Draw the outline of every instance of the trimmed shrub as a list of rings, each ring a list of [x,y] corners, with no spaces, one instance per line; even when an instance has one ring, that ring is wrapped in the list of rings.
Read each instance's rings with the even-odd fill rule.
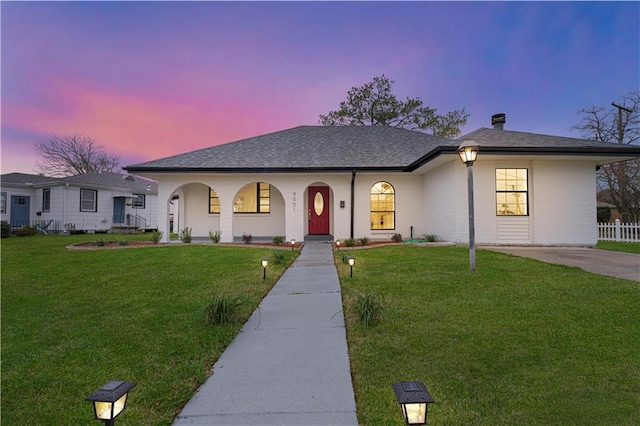
[[[246,244],[250,244],[251,243],[253,238],[251,234],[249,233],[250,234],[243,233],[242,237],[242,241]]]
[[[22,226],[17,232],[16,230],[16,235],[19,236],[33,236],[37,234],[37,230],[35,227],[27,226]]]
[[[277,245],[279,245],[283,244],[284,240],[284,237],[282,236],[274,236],[272,240],[273,243]]]
[[[163,232],[161,231],[154,230],[151,234],[150,239],[154,244],[158,244],[161,240],[163,236]]]
[[[348,247],[354,247],[356,244],[355,240],[350,238],[344,240],[344,245]]]
[[[215,232],[210,230],[209,231],[209,236],[212,242],[216,244],[220,242],[221,236],[221,230],[216,230]]]
[[[399,243],[403,241],[402,235],[398,233],[396,233],[391,237],[391,241],[395,243]]]
[[[363,246],[365,246],[369,244],[370,243],[370,239],[367,237],[361,237],[359,240],[360,244]]]
[[[433,234],[424,234],[423,239],[427,241],[428,242],[437,242],[439,241],[439,237],[437,235]]]
[[[184,243],[191,243],[192,241],[192,235],[191,237],[192,228],[188,227],[185,228],[180,231],[180,240]]]
[[[1,230],[1,238],[5,238],[10,236],[11,234],[11,229],[10,224],[6,221],[2,221],[0,222]]]

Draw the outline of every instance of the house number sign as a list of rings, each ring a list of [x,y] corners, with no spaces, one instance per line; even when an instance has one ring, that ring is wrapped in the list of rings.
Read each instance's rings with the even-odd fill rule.
[[[293,211],[297,210],[296,209],[296,192],[293,192],[292,203]]]

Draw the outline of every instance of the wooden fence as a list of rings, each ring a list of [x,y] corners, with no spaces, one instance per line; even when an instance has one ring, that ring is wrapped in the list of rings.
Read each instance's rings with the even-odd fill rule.
[[[621,223],[619,219],[616,219],[614,223],[598,223],[598,239],[606,241],[633,242],[640,242],[640,224],[636,223]]]

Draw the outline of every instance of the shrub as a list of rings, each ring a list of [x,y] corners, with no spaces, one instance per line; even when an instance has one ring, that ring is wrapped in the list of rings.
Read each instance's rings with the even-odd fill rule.
[[[10,236],[11,234],[11,229],[10,224],[6,221],[2,221],[0,222],[1,230],[1,238],[5,238]]]
[[[250,234],[243,233],[242,237],[242,241],[246,244],[250,244],[251,243],[253,238],[251,234],[249,233]]]
[[[125,246],[129,244],[129,241],[125,240],[122,240],[118,241],[118,243],[120,246]]]
[[[359,240],[360,244],[363,246],[365,246],[369,244],[370,243],[370,239],[366,237],[361,237]]]
[[[215,232],[210,230],[209,231],[209,236],[212,242],[217,244],[218,243],[220,242],[221,236],[221,230],[216,230]]]
[[[284,251],[278,250],[274,250],[273,253],[273,263],[278,265],[283,264],[286,262],[287,257]]]
[[[150,240],[155,244],[158,244],[161,240],[163,236],[163,232],[161,231],[154,230],[151,234]]]
[[[395,243],[399,243],[403,241],[402,235],[398,233],[396,233],[391,237],[391,241]]]
[[[96,246],[101,247],[105,246],[106,245],[106,241],[102,238],[99,238],[95,243]]]
[[[282,236],[274,236],[272,240],[273,243],[277,245],[279,245],[283,244],[284,240],[284,237]]]
[[[384,299],[379,294],[367,292],[368,293],[356,295],[355,302],[355,307],[361,323],[365,327],[370,327],[376,325],[382,320],[382,316],[384,309]]]
[[[344,240],[344,245],[348,247],[354,247],[356,244],[355,240],[350,238]]]
[[[17,236],[32,236],[37,234],[37,230],[35,227],[27,226],[22,226],[16,233]]]
[[[238,296],[232,296],[225,294],[218,294],[206,305],[203,311],[203,322],[210,325],[220,325],[229,323],[233,320],[238,307],[242,304],[242,299]]]
[[[192,239],[191,233],[193,228],[187,227],[183,229],[182,229],[180,233],[180,240],[184,243],[191,243]]]
[[[433,234],[424,234],[423,239],[427,241],[428,242],[435,242],[439,241],[439,237],[437,235]]]

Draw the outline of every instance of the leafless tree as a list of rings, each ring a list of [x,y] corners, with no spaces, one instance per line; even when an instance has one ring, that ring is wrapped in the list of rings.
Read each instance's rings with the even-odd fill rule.
[[[35,149],[41,158],[37,165],[39,172],[51,177],[60,177],[104,171],[109,172],[113,171],[119,164],[119,157],[106,154],[102,150],[102,146],[98,145],[94,139],[80,134],[74,134],[65,136],[53,136],[46,142],[37,142]]]
[[[606,142],[625,144],[640,144],[640,92],[634,91],[624,96],[617,102],[618,106],[592,106],[579,110],[578,114],[582,116],[581,122],[571,128],[582,132],[583,137]],[[624,222],[638,222],[640,218],[640,160],[631,160],[602,166],[598,172],[598,183],[600,200],[614,205],[620,212]]]

